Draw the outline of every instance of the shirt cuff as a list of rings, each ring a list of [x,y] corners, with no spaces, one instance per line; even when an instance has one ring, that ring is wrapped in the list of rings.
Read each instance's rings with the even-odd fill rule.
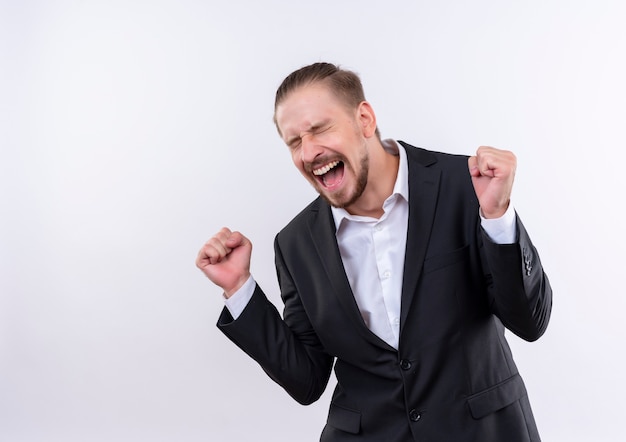
[[[479,212],[482,227],[492,241],[497,244],[511,244],[515,243],[517,239],[516,218],[515,211],[511,203],[502,217],[491,219],[484,218],[480,209]]]
[[[224,297],[226,307],[235,321],[238,318],[245,308],[253,295],[256,285],[257,284],[251,274],[247,281],[234,293],[228,298]]]

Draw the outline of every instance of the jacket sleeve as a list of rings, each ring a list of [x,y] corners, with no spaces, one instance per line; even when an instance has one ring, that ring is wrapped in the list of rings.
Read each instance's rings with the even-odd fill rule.
[[[292,280],[286,269],[277,243],[275,243],[277,272],[283,300],[285,304],[285,320],[282,319],[276,308],[267,298],[258,284],[250,301],[238,319],[233,321],[229,312],[224,309],[217,323],[218,328],[232,341],[256,361],[271,378],[280,385],[298,402],[305,405],[315,402],[325,390],[332,370],[333,358],[325,353],[310,323]]]
[[[499,245],[492,242],[485,232],[481,232],[483,247],[483,264],[487,281],[490,305],[493,312],[509,330],[521,338],[528,341],[534,341],[541,337],[546,329],[550,318],[552,306],[552,291],[548,278],[543,269],[539,256],[528,235],[520,219],[516,216],[516,222],[518,238],[517,242],[513,244]]]

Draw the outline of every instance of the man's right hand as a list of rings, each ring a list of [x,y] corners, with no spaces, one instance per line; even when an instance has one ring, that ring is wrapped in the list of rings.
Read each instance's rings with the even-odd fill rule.
[[[196,266],[215,284],[222,288],[227,298],[237,291],[250,277],[250,264],[252,244],[245,236],[238,232],[233,232],[227,228],[223,228],[206,242],[199,252],[196,261]]]

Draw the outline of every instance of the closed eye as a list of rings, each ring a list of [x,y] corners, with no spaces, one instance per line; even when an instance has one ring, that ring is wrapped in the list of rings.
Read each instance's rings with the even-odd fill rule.
[[[325,132],[329,130],[332,127],[329,125],[324,125],[322,126],[318,126],[314,127],[311,129],[311,133],[316,134],[320,134]]]
[[[290,150],[294,150],[298,148],[301,144],[301,138],[296,138],[291,139],[287,142],[287,146],[288,146]]]
[[[312,125],[309,130],[298,136],[294,136],[286,140],[287,145],[292,151],[300,146],[302,142],[302,138],[307,135],[314,136],[325,133],[333,127],[329,122],[324,122],[317,125]]]

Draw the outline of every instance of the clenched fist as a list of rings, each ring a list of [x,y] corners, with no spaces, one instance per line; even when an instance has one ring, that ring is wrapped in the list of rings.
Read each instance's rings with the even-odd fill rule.
[[[484,217],[487,218],[499,218],[504,214],[509,206],[517,162],[515,155],[511,152],[490,147],[482,146],[479,147],[475,156],[471,156],[468,160],[468,165],[474,188]]]
[[[250,277],[250,264],[252,244],[245,236],[238,232],[233,232],[225,227],[206,242],[199,252],[196,261],[196,266],[215,284],[222,288],[227,298],[239,289]]]

